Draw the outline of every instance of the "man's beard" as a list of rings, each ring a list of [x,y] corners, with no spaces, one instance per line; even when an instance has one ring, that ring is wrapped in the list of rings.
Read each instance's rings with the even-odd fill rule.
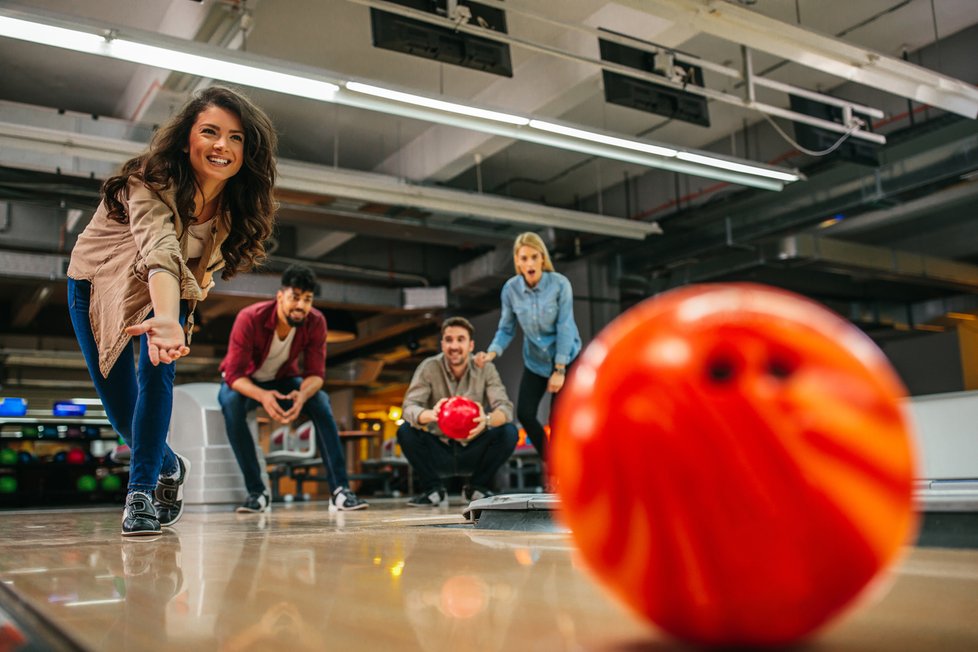
[[[290,315],[286,315],[286,321],[290,327],[296,327],[302,324],[305,319],[305,315],[299,318],[294,318]]]

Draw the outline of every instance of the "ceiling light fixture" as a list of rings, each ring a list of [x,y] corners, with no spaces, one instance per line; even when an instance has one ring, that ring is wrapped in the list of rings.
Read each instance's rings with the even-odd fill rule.
[[[0,8],[0,36],[93,54],[322,101],[330,102],[494,134],[585,154],[770,190],[781,190],[784,184],[799,180],[800,175],[792,170],[719,156],[706,152],[685,150],[581,128],[577,126],[542,120],[424,96],[355,81],[342,81],[316,70],[247,53],[233,52],[210,45],[127,28],[109,28],[75,19],[42,17],[7,8]]]
[[[745,164],[712,156],[704,156],[693,152],[681,151],[675,156],[682,160],[741,173],[761,176],[788,182],[799,180],[799,175],[791,172]]]
[[[344,84],[348,90],[442,111],[521,126],[528,124],[530,120],[524,117],[445,101],[352,81]]]
[[[173,50],[120,39],[106,41],[105,46],[109,57],[151,66],[162,67],[179,72],[226,81],[321,101],[332,102],[335,94],[341,88],[336,84],[305,77]]]
[[[660,146],[597,133],[555,123],[538,120],[530,120],[529,125],[534,128],[575,138],[638,151],[664,157],[674,157],[678,154],[678,150]]]

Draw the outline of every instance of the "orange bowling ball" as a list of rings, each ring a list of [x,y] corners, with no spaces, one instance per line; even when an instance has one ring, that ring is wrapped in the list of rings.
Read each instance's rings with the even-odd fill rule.
[[[915,473],[910,426],[899,401],[906,391],[882,353],[860,330],[820,305],[792,293],[754,284],[696,285],[668,292],[632,308],[606,327],[580,356],[555,409],[552,461],[567,524],[590,570],[627,605],[674,637],[700,644],[745,646],[786,644],[804,639],[843,611],[896,557],[917,531],[911,495]]]

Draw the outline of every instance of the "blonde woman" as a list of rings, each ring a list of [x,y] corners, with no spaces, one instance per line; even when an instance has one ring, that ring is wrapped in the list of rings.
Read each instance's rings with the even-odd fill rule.
[[[479,367],[501,355],[512,340],[517,321],[523,333],[523,355],[524,369],[518,394],[517,417],[541,458],[546,458],[546,434],[537,417],[538,408],[545,394],[559,392],[564,383],[567,367],[581,351],[581,339],[573,316],[573,293],[569,279],[555,271],[546,246],[537,233],[527,232],[517,236],[513,247],[515,275],[505,283],[501,292],[501,315],[497,331],[487,351],[477,353],[473,361]]]

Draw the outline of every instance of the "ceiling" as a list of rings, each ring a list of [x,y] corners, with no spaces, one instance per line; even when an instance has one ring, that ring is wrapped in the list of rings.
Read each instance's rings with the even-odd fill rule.
[[[234,316],[242,306],[274,291],[274,274],[293,260],[311,263],[325,283],[319,307],[352,313],[361,337],[329,348],[332,383],[382,392],[405,382],[420,358],[436,349],[435,326],[447,312],[477,316],[495,308],[513,235],[532,227],[542,231],[561,266],[610,270],[610,286],[574,287],[582,301],[614,301],[618,311],[661,290],[688,282],[750,279],[781,285],[824,301],[882,339],[945,327],[947,320],[921,307],[942,301],[960,308],[978,289],[978,220],[974,219],[978,179],[978,131],[975,120],[916,101],[963,82],[974,92],[978,17],[973,0],[619,0],[561,0],[559,16],[545,15],[544,2],[486,2],[506,9],[514,75],[509,78],[372,47],[369,5],[382,6],[382,0],[86,0],[38,0],[0,5],[83,23],[110,24],[208,43],[333,75],[594,129],[799,170],[806,178],[774,193],[445,125],[254,89],[245,89],[272,117],[280,136],[280,160],[290,169],[355,178],[358,189],[326,192],[311,184],[279,189],[282,206],[268,269],[220,288],[202,310],[194,361],[180,372],[188,378],[212,376]],[[17,149],[0,142],[0,279],[0,383],[34,387],[85,376],[65,318],[63,270],[58,268],[97,202],[98,182],[125,154],[88,159],[67,147]],[[762,112],[711,100],[709,128],[605,102],[594,29],[609,30],[732,68],[743,67],[742,45],[750,50],[754,75],[883,110],[873,129],[887,137],[874,166],[803,154],[776,132]],[[187,75],[0,37],[0,123],[107,137],[136,149],[201,80]],[[849,46],[878,52],[884,64],[905,59],[923,70],[913,98],[881,90],[857,70],[847,79],[828,73],[815,42],[828,37],[840,52]],[[659,224],[663,232],[638,241],[560,226],[541,228],[536,212]],[[769,27],[768,35],[710,26],[715,16],[727,12]],[[706,68],[705,88],[743,97],[743,83]],[[760,88],[758,100],[786,109],[788,95]],[[441,202],[412,200],[403,189],[448,193]],[[471,204],[481,198],[493,203],[495,214]],[[791,122],[775,117],[775,123],[792,136]],[[391,185],[402,195],[377,194]]]

